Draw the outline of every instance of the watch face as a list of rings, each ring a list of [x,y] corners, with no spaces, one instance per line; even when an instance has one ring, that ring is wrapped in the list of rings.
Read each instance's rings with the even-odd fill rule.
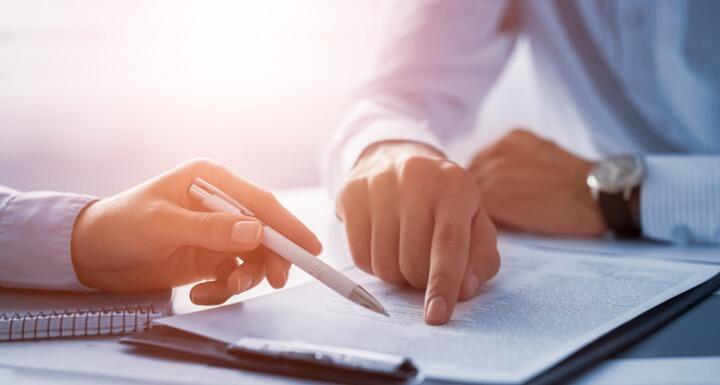
[[[621,156],[608,159],[597,164],[588,177],[587,182],[590,187],[595,190],[606,193],[618,193],[630,188],[634,187],[640,184],[643,174],[642,165],[637,159],[631,156]]]

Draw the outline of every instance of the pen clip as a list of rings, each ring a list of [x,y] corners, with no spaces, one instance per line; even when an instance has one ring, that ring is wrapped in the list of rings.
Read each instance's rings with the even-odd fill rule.
[[[207,197],[211,195],[215,195],[229,203],[238,209],[245,215],[255,217],[254,213],[246,207],[236,200],[215,186],[201,178],[194,179],[189,191],[196,194],[199,196]]]
[[[415,377],[419,372],[410,359],[400,355],[375,352],[294,341],[285,341],[260,338],[244,337],[227,346],[228,353],[236,355],[247,355],[263,357],[270,359],[282,359],[302,363],[307,363],[344,370],[372,373],[404,379]]]

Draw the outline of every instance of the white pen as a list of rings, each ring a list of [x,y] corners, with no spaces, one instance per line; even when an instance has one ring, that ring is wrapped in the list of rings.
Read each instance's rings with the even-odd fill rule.
[[[342,296],[364,307],[381,314],[389,316],[385,309],[376,299],[357,283],[325,263],[263,222],[263,237],[262,244],[315,278]],[[252,211],[216,187],[201,178],[196,178],[189,189],[188,194],[199,201],[208,209],[217,212],[224,212],[232,214],[250,216],[258,219]]]

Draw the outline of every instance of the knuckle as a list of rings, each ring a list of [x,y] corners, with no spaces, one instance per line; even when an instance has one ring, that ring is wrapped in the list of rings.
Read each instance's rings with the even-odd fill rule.
[[[445,161],[441,166],[443,170],[444,174],[449,180],[453,181],[457,180],[458,181],[465,179],[467,176],[467,172],[462,167],[455,163],[450,161]]]
[[[165,203],[161,202],[151,202],[144,206],[142,213],[143,216],[149,218],[162,218],[165,216],[167,207]]]
[[[511,132],[500,138],[492,147],[492,152],[493,156],[497,156],[498,154],[502,153],[511,148],[513,144],[516,140],[517,136],[514,132]]]
[[[372,274],[372,269],[370,255],[369,251],[368,246],[362,238],[348,234],[349,245],[351,257],[353,262],[356,266],[362,270],[367,273]]]
[[[512,139],[524,138],[533,135],[527,129],[520,127],[512,129],[507,135],[507,138]]]
[[[500,156],[490,161],[486,164],[485,173],[488,176],[497,175],[503,173],[507,169],[511,167],[511,161],[509,157],[505,156]]]
[[[362,195],[365,190],[365,184],[364,180],[358,179],[352,179],[347,182],[342,189],[339,194],[338,201],[343,205],[351,205],[357,202]]]
[[[517,146],[519,142],[526,140],[528,137],[532,136],[528,130],[521,128],[515,128],[506,134],[493,146],[497,153],[507,152]]]
[[[399,271],[397,263],[398,263],[392,254],[381,250],[373,251],[371,264],[374,274],[379,278],[384,281],[399,285],[405,284],[405,281]]]
[[[376,192],[381,191],[385,191],[392,188],[396,183],[396,175],[393,169],[386,169],[374,174],[370,177],[368,185],[370,190]]]
[[[406,282],[404,278],[399,274],[390,270],[386,269],[372,269],[377,277],[382,280],[396,285],[404,285]]]
[[[423,269],[416,263],[412,263],[411,261],[403,262],[401,259],[400,266],[400,271],[402,275],[409,285],[417,289],[422,289],[427,287],[428,279],[428,272]]]
[[[216,220],[216,216],[209,213],[202,216],[199,222],[199,232],[204,236],[208,236],[214,233],[213,230],[215,226]]]
[[[448,190],[455,192],[468,193],[473,193],[477,186],[475,179],[468,171],[456,164],[449,162],[443,166],[445,177],[445,184]]]
[[[485,151],[484,156],[486,162],[497,157],[505,151],[506,144],[505,143],[505,137],[489,146]],[[480,168],[481,166],[478,161],[477,167]]]
[[[432,168],[434,161],[425,157],[416,155],[412,155],[403,159],[400,163],[400,171],[401,179],[406,180],[416,180],[421,179],[427,176],[428,170]]]
[[[277,199],[274,194],[269,191],[262,189],[257,189],[259,190],[251,195],[247,199],[246,197],[248,205],[251,209],[259,207],[271,207],[279,205],[279,201]]]
[[[352,259],[355,265],[366,273],[373,274],[373,271],[371,266],[370,259],[369,255],[365,253],[357,251],[352,251],[351,253]]]
[[[279,201],[276,196],[272,193],[266,190],[262,190],[264,191],[261,193],[261,200],[267,204],[276,205],[274,204],[279,204]]]

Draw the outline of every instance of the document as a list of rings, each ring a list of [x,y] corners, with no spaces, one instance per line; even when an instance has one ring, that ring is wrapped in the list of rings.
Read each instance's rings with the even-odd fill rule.
[[[230,343],[244,336],[310,342],[401,354],[411,357],[427,378],[465,382],[521,383],[530,379],[613,329],[669,299],[708,280],[720,271],[718,266],[656,260],[556,253],[518,246],[506,246],[501,249],[502,265],[499,274],[472,300],[458,304],[450,322],[443,326],[428,326],[423,321],[423,292],[387,284],[356,269],[349,270],[350,275],[381,301],[392,317],[385,317],[360,308],[317,283],[313,283],[220,308],[161,319],[155,322]]]
[[[648,258],[720,264],[720,247],[711,245],[676,245],[651,241],[643,239],[629,240],[615,239],[609,235],[603,238],[590,238],[551,237],[520,233],[502,232],[498,238],[499,243],[508,243],[542,249],[574,253],[585,253],[609,255],[629,255]]]

